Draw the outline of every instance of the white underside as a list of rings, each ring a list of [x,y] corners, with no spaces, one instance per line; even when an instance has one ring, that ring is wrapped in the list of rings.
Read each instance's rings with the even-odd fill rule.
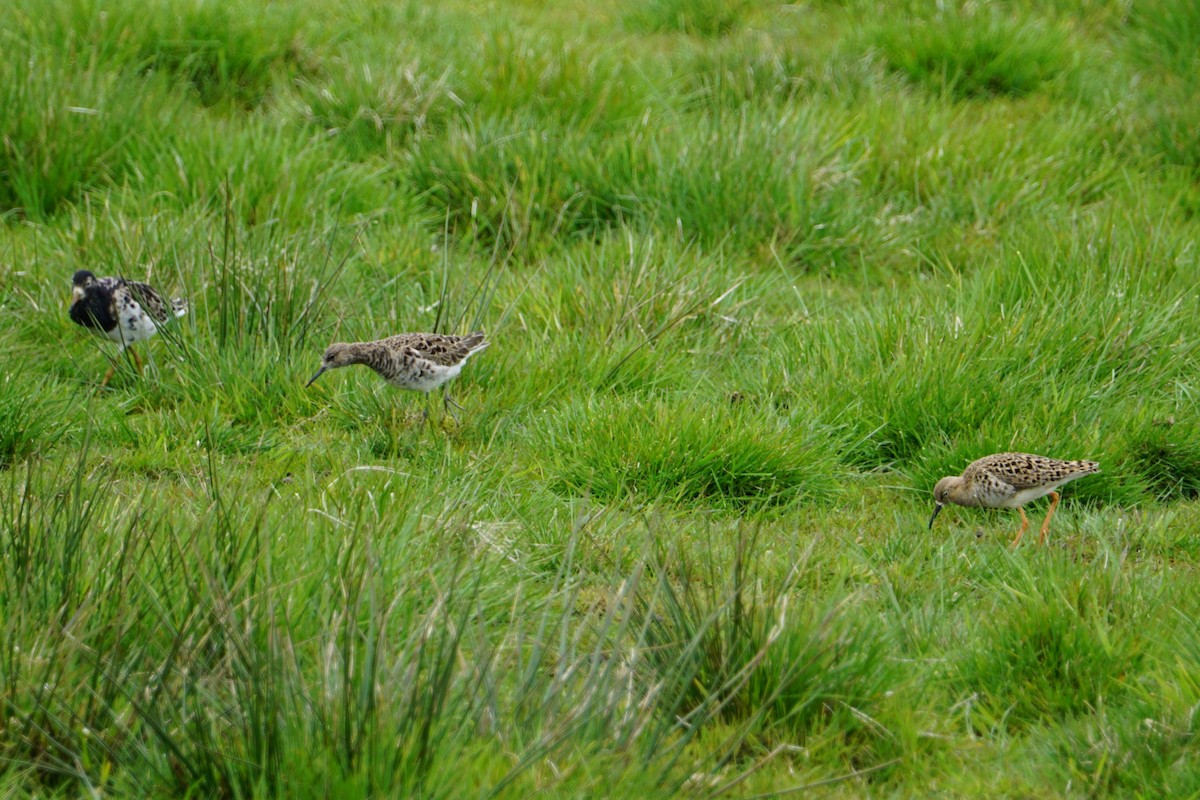
[[[127,289],[116,294],[116,318],[117,324],[112,330],[102,332],[109,339],[119,345],[122,350],[131,345],[149,339],[157,333],[158,329],[154,320],[133,297]],[[172,313],[181,317],[186,311],[186,307],[178,308],[172,303]]]
[[[998,507],[1011,509],[1019,507],[1031,501],[1045,496],[1054,491],[1054,487],[1038,487],[1030,489],[1018,490],[1014,495],[998,504]]]
[[[999,503],[996,507],[1015,509],[1029,502],[1048,495],[1064,484],[1083,475],[1076,475],[1064,479],[1055,484],[1018,490],[1009,498]]]
[[[464,361],[450,367],[438,365],[433,365],[428,374],[420,377],[413,376],[391,381],[395,385],[403,388],[427,393],[432,391],[458,376],[466,359]]]
[[[157,333],[157,328],[153,320],[142,312],[135,304],[132,309],[128,308],[122,310],[118,323],[112,330],[104,332],[105,336],[119,345],[123,349],[128,346],[149,339]]]

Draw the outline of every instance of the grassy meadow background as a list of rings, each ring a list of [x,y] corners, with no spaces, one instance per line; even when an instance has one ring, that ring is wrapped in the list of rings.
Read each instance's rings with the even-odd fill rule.
[[[133,0],[11,0],[0,24],[0,786],[3,797],[764,797],[805,790],[831,797],[1187,797],[1200,795],[1200,416],[1200,84],[1200,6],[1190,0],[923,2],[704,0],[465,2]],[[983,454],[1010,449],[1101,461],[1103,472],[1070,485],[1046,546],[1008,549],[1017,515],[951,507],[928,532],[932,483]],[[326,344],[414,330],[464,331],[486,327],[493,343],[453,384],[463,424],[420,428],[421,396],[389,389],[366,369],[337,371],[305,390]],[[78,268],[144,280],[191,300],[191,314],[149,343],[146,377],[67,318],[71,273]],[[119,367],[108,391],[96,390],[110,362]]]

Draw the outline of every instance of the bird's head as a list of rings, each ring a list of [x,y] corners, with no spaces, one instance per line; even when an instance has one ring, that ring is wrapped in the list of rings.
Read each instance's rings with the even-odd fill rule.
[[[72,292],[72,300],[77,301],[82,298],[83,294],[91,285],[95,283],[95,277],[93,273],[87,270],[79,270],[74,273],[72,280],[73,285]]]
[[[947,476],[938,481],[934,488],[934,492],[935,508],[929,522],[930,530],[937,515],[948,502],[954,502],[956,497],[957,491],[962,483],[962,478],[957,476]]]
[[[351,345],[343,343],[334,343],[329,346],[323,354],[320,368],[307,383],[306,387],[315,382],[320,375],[329,370],[347,366],[355,363],[355,348]]]

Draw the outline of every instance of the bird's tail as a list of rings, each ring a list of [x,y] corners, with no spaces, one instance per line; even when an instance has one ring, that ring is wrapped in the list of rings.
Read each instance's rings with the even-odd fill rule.
[[[484,331],[476,331],[465,337],[462,341],[462,345],[466,347],[469,353],[478,352],[488,347],[490,343],[486,338]]]
[[[1100,466],[1098,462],[1086,460],[1079,460],[1070,463],[1073,471],[1078,474],[1090,474],[1100,472]]]
[[[182,317],[188,312],[188,304],[185,299],[176,297],[171,299],[170,303],[173,314],[177,317]]]

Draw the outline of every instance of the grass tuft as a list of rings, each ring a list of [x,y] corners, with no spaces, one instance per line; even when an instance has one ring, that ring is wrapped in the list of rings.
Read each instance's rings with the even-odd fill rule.
[[[891,734],[874,720],[900,682],[899,671],[886,660],[883,633],[849,612],[856,599],[847,597],[840,606],[821,610],[793,603],[805,579],[803,563],[778,576],[764,565],[762,547],[755,534],[739,530],[733,543],[711,541],[701,558],[694,561],[685,548],[670,544],[657,559],[657,581],[635,609],[635,623],[644,630],[647,679],[673,689],[669,712],[691,729],[703,721],[718,720],[732,732],[728,746],[771,749],[781,745],[816,745],[816,741],[835,739],[855,752],[852,757],[870,763],[874,746]]]
[[[19,216],[41,221],[57,213],[67,204],[80,200],[86,192],[110,186],[135,172],[135,147],[163,141],[163,132],[174,124],[180,104],[157,84],[133,81],[127,73],[100,70],[93,65],[73,70],[50,51],[26,49],[21,59],[32,62],[32,68],[0,67],[0,212],[14,211]]]
[[[32,455],[49,451],[62,434],[62,410],[56,401],[42,389],[32,388],[13,374],[7,374],[0,383],[0,468],[10,467]]]
[[[652,78],[612,57],[606,48],[597,48],[559,37],[532,37],[527,31],[498,26],[486,39],[479,54],[480,67],[462,76],[459,88],[463,103],[473,107],[473,119],[508,118],[518,124],[531,117],[552,130],[567,127],[586,132],[622,130],[646,113],[651,105]]]
[[[826,499],[833,494],[837,485],[835,443],[822,432],[809,429],[792,430],[776,419],[735,408],[717,411],[695,403],[684,407],[660,398],[597,397],[577,416],[569,416],[543,435],[544,447],[556,454],[555,477],[564,490],[585,493],[602,500],[631,500],[640,504],[660,500],[735,509],[752,509]]]
[[[1135,33],[1130,39],[1132,56],[1142,63],[1159,65],[1185,79],[1194,73],[1200,54],[1200,7],[1188,0],[1152,0],[1132,5],[1129,23]]]
[[[150,25],[140,30],[143,70],[172,75],[190,85],[202,105],[209,106],[226,103],[238,108],[253,109],[264,104],[275,82],[310,75],[317,71],[313,55],[305,46],[301,37],[302,20],[295,5],[274,4],[252,20],[225,5],[197,0],[182,2],[162,2],[151,6]]]
[[[876,31],[875,43],[892,69],[935,92],[945,92],[959,99],[1028,95],[1070,70],[1072,66],[1071,50],[1066,35],[1038,21],[1008,19],[993,11],[973,15],[948,13],[931,19],[908,23],[893,23]]]
[[[1127,448],[1128,458],[1126,468],[1142,477],[1157,500],[1167,502],[1178,499],[1192,499],[1200,497],[1200,441],[1194,420],[1178,423],[1169,415],[1129,432]]]
[[[441,128],[453,111],[451,96],[443,78],[435,79],[425,74],[419,64],[398,65],[382,73],[360,67],[348,60],[324,80],[304,79],[297,83],[297,108],[303,122],[339,142],[352,160],[363,160],[371,153],[387,153],[399,148],[426,130]]]
[[[745,16],[758,4],[756,0],[648,0],[626,14],[625,25],[635,31],[650,33],[677,32],[692,36],[712,38],[726,35],[734,31],[744,23]]]
[[[1031,725],[1087,713],[1120,700],[1128,691],[1128,675],[1137,674],[1147,646],[1134,628],[1122,624],[1123,604],[1114,598],[1112,588],[1088,577],[1072,580],[1054,565],[1032,567],[1039,575],[1020,574],[1011,600],[1003,604],[977,631],[977,639],[958,664],[956,682],[977,696],[980,706],[976,718],[979,731],[1018,730]]]

